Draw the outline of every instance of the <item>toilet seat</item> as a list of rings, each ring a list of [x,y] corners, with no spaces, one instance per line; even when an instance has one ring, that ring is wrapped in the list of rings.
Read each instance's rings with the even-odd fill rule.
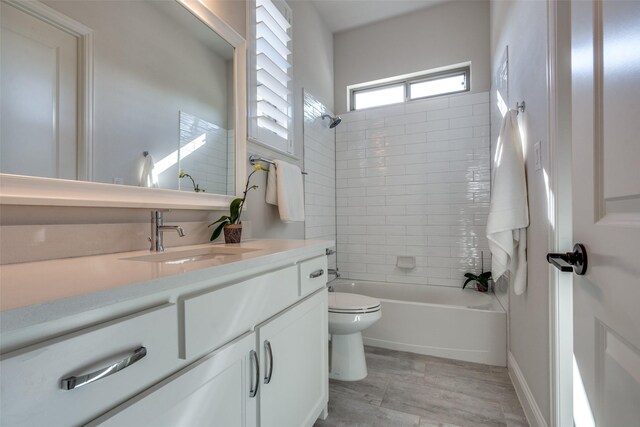
[[[336,292],[331,292],[328,294],[329,298],[328,305],[330,313],[345,314],[354,314],[373,313],[381,310],[381,302],[374,298],[359,294]]]

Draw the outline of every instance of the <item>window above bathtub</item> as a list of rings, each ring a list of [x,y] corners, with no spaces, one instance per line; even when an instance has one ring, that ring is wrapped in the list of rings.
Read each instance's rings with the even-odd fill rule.
[[[349,109],[352,111],[406,102],[439,96],[470,91],[470,78],[471,68],[470,64],[458,64],[453,66],[393,77],[375,81],[348,86],[349,98]]]

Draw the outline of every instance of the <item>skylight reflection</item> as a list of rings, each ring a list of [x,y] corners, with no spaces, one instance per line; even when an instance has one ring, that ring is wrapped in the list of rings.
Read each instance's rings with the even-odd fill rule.
[[[161,174],[171,167],[177,164],[180,159],[183,159],[190,155],[202,146],[206,144],[206,133],[202,134],[183,146],[178,150],[176,150],[157,162],[155,163],[153,171],[153,178],[156,183],[160,174]]]
[[[500,112],[502,117],[504,118],[504,117],[508,111],[508,107],[501,94],[498,90],[497,93],[497,106]]]

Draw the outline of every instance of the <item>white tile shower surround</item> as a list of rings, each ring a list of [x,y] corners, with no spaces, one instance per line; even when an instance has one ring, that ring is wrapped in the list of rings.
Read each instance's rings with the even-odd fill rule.
[[[304,97],[304,169],[308,173],[305,177],[305,239],[335,240],[336,236],[335,161],[335,130],[329,129],[327,120],[321,120],[322,114],[332,114],[325,106],[305,90]],[[336,258],[333,254],[329,259],[329,268],[336,268]]]
[[[343,114],[343,124],[336,128],[336,166],[338,267],[346,278],[366,280],[451,286],[460,286],[465,271],[480,271],[480,257],[483,250],[485,269],[491,265],[485,233],[490,197],[490,143],[489,92],[444,97]],[[396,268],[397,255],[416,256],[416,267],[412,269]]]

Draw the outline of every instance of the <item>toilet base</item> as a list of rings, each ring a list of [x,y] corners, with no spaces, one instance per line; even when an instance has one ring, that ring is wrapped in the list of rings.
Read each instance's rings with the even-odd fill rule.
[[[346,335],[339,335],[333,334],[331,344],[331,366],[329,378],[337,380],[348,381],[356,381],[364,379],[368,375],[362,337],[360,332],[355,333]]]

